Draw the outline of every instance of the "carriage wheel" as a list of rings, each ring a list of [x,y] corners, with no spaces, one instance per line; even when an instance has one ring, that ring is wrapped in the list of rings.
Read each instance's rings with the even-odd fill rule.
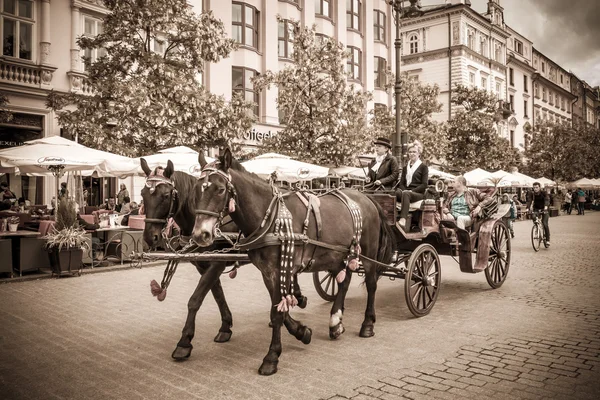
[[[420,244],[413,252],[408,262],[408,269],[405,278],[405,297],[407,305],[412,314],[417,317],[421,317],[427,315],[433,307],[437,298],[439,292],[441,281],[441,264],[437,252],[433,246],[429,244]]]
[[[542,239],[543,234],[540,228],[537,224],[534,224],[532,228],[531,235],[532,245],[535,252],[539,252],[540,246]]]
[[[339,290],[339,286],[335,278],[336,275],[328,271],[315,271],[313,274],[313,281],[317,292],[320,297],[325,300],[331,302],[335,300],[337,296]]]
[[[485,271],[486,280],[491,287],[495,289],[500,287],[506,279],[509,270],[511,257],[511,244],[507,227],[502,221],[497,221],[494,226],[491,237],[490,250],[488,261],[488,265]]]

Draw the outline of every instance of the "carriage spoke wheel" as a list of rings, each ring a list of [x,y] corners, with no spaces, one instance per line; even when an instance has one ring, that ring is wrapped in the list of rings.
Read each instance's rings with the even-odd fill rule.
[[[336,298],[339,290],[339,286],[335,278],[336,275],[328,271],[315,271],[313,274],[313,280],[315,288],[319,296],[323,299],[330,302],[334,301]]]
[[[408,262],[408,267],[405,279],[405,297],[407,305],[410,311],[414,316],[419,317],[427,315],[433,307],[437,298],[439,292],[441,281],[441,265],[438,254],[434,247],[429,244],[420,244],[413,252]]]
[[[534,224],[532,228],[531,235],[531,239],[533,248],[535,252],[539,252],[540,246],[542,239],[543,234],[541,229],[540,229],[539,225],[535,224]]]
[[[494,225],[491,237],[490,250],[488,261],[488,265],[485,271],[486,280],[491,287],[495,289],[500,287],[506,279],[509,270],[511,257],[511,244],[507,227],[502,221],[497,221]]]

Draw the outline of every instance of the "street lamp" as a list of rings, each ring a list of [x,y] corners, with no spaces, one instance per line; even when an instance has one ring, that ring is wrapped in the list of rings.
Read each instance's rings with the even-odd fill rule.
[[[420,0],[409,0],[410,6],[407,7],[403,5],[407,0],[389,0],[389,3],[392,7],[394,12],[393,15],[396,27],[396,35],[394,43],[395,51],[395,60],[396,64],[395,71],[395,86],[394,84],[396,123],[396,132],[392,140],[394,154],[398,159],[402,166],[404,163],[404,155],[407,142],[407,136],[406,132],[402,133],[401,126],[401,53],[402,46],[401,35],[401,19],[417,17],[422,15]]]

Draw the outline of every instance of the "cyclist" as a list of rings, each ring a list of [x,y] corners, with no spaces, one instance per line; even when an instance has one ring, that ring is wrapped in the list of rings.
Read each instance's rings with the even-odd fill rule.
[[[539,182],[533,182],[533,192],[528,192],[527,205],[527,209],[532,213],[538,213],[545,212],[542,216],[542,222],[546,238],[546,246],[550,247],[550,239],[549,218],[548,209],[550,202],[549,196],[547,192],[541,190],[541,186]]]

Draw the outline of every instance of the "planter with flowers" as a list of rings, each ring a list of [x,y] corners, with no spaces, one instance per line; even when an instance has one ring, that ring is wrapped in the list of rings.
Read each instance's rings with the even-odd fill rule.
[[[18,228],[20,221],[19,217],[16,216],[12,216],[8,218],[8,231],[11,232],[15,232],[19,229]]]
[[[83,251],[88,245],[86,234],[85,230],[80,227],[76,215],[76,206],[74,201],[63,197],[60,201],[56,213],[56,223],[49,233],[44,238],[47,240],[46,247],[49,253],[51,269],[53,274],[60,276],[64,273],[80,275],[83,255]]]

